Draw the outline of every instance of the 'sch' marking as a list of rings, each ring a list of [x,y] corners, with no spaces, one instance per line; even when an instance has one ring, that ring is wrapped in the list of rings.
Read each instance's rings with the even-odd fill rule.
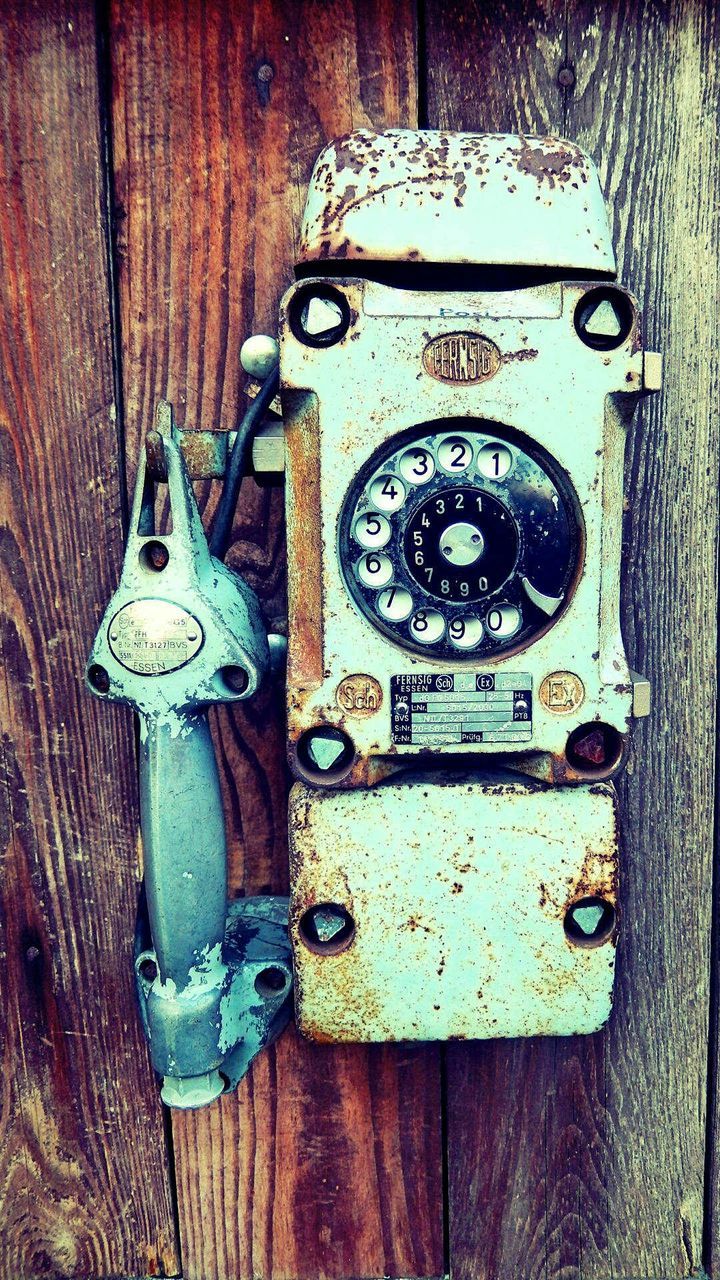
[[[345,677],[337,687],[336,698],[339,707],[348,714],[360,717],[365,717],[373,714],[379,709],[382,702],[382,689],[378,681],[373,676],[362,674]]]

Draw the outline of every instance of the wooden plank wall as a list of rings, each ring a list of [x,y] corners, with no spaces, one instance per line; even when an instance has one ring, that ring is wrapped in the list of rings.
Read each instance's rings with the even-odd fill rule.
[[[623,623],[626,642],[635,667],[653,677],[655,715],[634,730],[631,759],[621,784],[625,842],[622,937],[615,1013],[607,1031],[586,1039],[453,1047],[448,1050],[450,1249],[456,1280],[503,1277],[684,1277],[695,1273],[702,1261],[712,885],[717,585],[716,556],[718,445],[717,411],[718,241],[717,228],[718,8],[688,1],[661,5],[649,2],[491,3],[473,9],[458,0],[427,0],[427,122],[433,126],[566,133],[596,157],[610,208],[621,276],[638,295],[645,314],[647,346],[666,352],[666,394],[645,401],[629,434]],[[575,73],[573,88],[557,84],[563,65]]]
[[[119,0],[112,8],[113,121],[126,422],[130,467],[158,396],[170,394],[182,423],[231,427],[242,411],[241,342],[254,329],[274,331],[279,298],[291,279],[305,189],[316,154],[328,139],[358,126],[416,123],[415,23],[411,0],[334,0],[330,3],[239,3],[201,6]],[[240,1090],[211,1111],[173,1116],[183,1269],[188,1280],[259,1276],[280,1280],[304,1277],[431,1276],[443,1273],[439,1053],[437,1047],[324,1049],[307,1044],[291,1031],[255,1068]],[[222,714],[218,741],[229,813],[233,814],[232,889],[250,892],[286,890],[287,864],[283,718],[278,701],[266,696],[241,714]],[[270,621],[284,613],[283,490],[262,488],[250,479],[244,484],[230,559],[256,588]]]
[[[136,810],[131,717],[99,707],[82,689],[85,654],[118,573],[122,545],[120,464],[113,372],[95,22],[91,5],[31,3],[3,4],[0,39],[0,588],[2,819],[0,825],[0,1274],[9,1279],[174,1273],[178,1265],[163,1119],[135,1012],[131,973],[131,941],[137,889]]]
[[[678,1280],[705,1267],[718,1280],[718,1162],[706,1159],[714,779],[718,431],[711,396],[717,388],[718,9],[699,0],[505,0],[425,0],[418,13],[412,0],[116,0],[96,12],[89,0],[0,1],[0,635],[7,675],[0,687],[3,768],[0,909],[2,1084],[0,1092],[0,1280],[184,1274],[184,1280],[352,1280],[443,1275],[450,1259],[455,1280]],[[622,789],[625,823],[624,927],[616,1010],[607,1032],[581,1041],[406,1047],[310,1047],[289,1030],[237,1092],[206,1112],[174,1116],[168,1138],[132,1007],[128,958],[137,883],[135,795],[130,722],[82,695],[81,661],[120,564],[124,454],[131,483],[138,445],[160,394],[173,399],[181,424],[231,427],[243,404],[239,348],[248,332],[273,328],[279,296],[290,279],[305,184],[324,140],[355,127],[421,123],[431,127],[559,132],[578,139],[599,160],[623,275],[645,307],[648,345],[666,350],[667,390],[638,413],[629,443],[624,624],[630,654],[655,681],[656,714],[637,730]],[[282,891],[286,884],[284,745],[280,701],[269,692],[241,714],[220,715],[216,734],[231,834],[231,885],[236,892]],[[282,491],[245,481],[230,559],[255,585],[272,626],[284,618]],[[104,179],[110,187],[119,315],[113,332]],[[207,485],[200,495],[210,519],[216,496]],[[558,85],[560,67],[572,68],[574,84]]]

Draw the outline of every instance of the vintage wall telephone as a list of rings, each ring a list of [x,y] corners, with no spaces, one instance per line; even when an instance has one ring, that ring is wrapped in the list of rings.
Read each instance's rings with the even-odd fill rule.
[[[98,696],[131,703],[141,719],[141,805],[146,885],[135,956],[139,1003],[167,1104],[199,1106],[233,1085],[288,1018],[293,980],[297,1021],[306,1036],[330,1042],[591,1033],[610,1013],[617,924],[618,816],[611,778],[622,765],[630,720],[649,711],[649,685],[629,671],[618,623],[624,442],[638,393],[659,389],[659,356],[643,351],[637,302],[619,285],[597,173],[584,151],[559,139],[391,130],[357,132],[330,145],[319,157],[309,187],[297,279],[281,303],[279,350],[283,429],[258,426],[276,394],[276,342],[258,335],[243,348],[244,367],[261,382],[227,465],[225,493],[208,550],[188,475],[222,473],[226,436],[177,430],[166,405],[143,454],[121,584],[104,617],[88,665],[88,684]],[[250,445],[257,469],[285,470],[289,584],[287,691],[289,760],[296,780],[290,798],[291,898],[226,901],[224,822],[205,708],[252,694],[269,669],[271,653],[250,588],[220,563]],[[166,483],[174,522],[170,536],[154,531],[154,489]]]

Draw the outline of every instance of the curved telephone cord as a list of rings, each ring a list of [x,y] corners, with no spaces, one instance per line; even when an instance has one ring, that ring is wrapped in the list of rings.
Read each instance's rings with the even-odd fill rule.
[[[270,404],[277,394],[279,386],[279,371],[277,365],[262,382],[257,395],[248,407],[238,429],[226,473],[224,485],[216,514],[210,539],[210,553],[218,559],[223,560],[230,544],[233,522],[241,484],[244,475],[248,453],[255,433]]]

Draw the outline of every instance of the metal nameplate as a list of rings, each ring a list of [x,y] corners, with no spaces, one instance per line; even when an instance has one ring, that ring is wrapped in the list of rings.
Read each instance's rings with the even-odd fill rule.
[[[391,682],[392,742],[398,745],[420,745],[424,746],[477,744],[526,743],[532,739],[532,676],[527,673],[488,673],[465,672],[449,674],[412,674],[393,676]]]
[[[183,667],[197,654],[203,644],[204,636],[201,626],[191,614],[171,602],[154,599],[132,601],[116,613],[112,619],[108,631],[109,646],[116,660],[128,670],[144,675],[162,675]]]
[[[473,384],[490,380],[498,371],[502,364],[500,353],[494,342],[484,336],[468,332],[458,332],[437,336],[426,345],[423,355],[423,364],[426,372],[436,379],[446,383]]]

